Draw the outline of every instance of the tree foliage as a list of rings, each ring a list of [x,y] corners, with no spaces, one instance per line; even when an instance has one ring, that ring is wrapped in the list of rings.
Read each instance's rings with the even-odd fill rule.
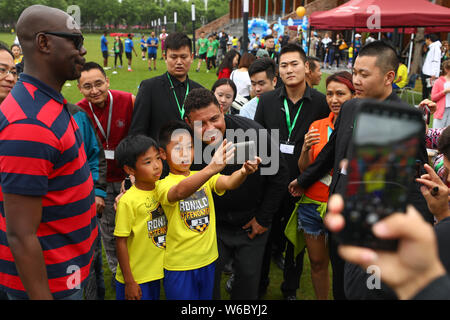
[[[175,10],[177,13],[177,24],[176,28],[180,30],[192,25],[191,16],[191,1],[179,0],[64,0],[16,0],[12,1],[0,0],[0,26],[4,28],[14,28],[16,22],[22,11],[27,7],[34,4],[40,4],[58,8],[66,11],[67,7],[71,5],[77,5],[80,7],[81,21],[82,28],[86,30],[103,29],[107,25],[112,25],[117,29],[119,25],[131,27],[137,25],[147,25],[151,26],[152,22],[160,18],[162,25],[164,16],[166,16],[168,25],[172,26]],[[207,11],[205,11],[205,5],[204,0],[193,0],[196,7],[196,28],[200,27],[202,23],[208,23],[222,16],[228,12],[229,1],[223,0],[208,0]]]

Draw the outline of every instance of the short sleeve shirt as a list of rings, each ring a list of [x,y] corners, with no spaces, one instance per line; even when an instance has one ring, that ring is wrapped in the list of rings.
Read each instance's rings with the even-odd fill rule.
[[[125,52],[127,53],[131,53],[134,46],[133,41],[133,40],[128,38],[124,41],[125,45]]]
[[[61,94],[37,79],[26,74],[22,73],[19,80],[11,92],[0,106],[0,183],[1,187],[0,206],[0,288],[25,296],[25,290],[18,275],[6,238],[5,212],[3,208],[3,193],[8,193],[26,196],[38,196],[42,198],[42,217],[36,233],[42,250],[46,266],[50,290],[55,298],[60,298],[74,293],[75,286],[70,285],[72,272],[79,270],[79,283],[83,283],[89,274],[90,265],[94,250],[94,244],[98,234],[93,181],[83,144],[81,132],[66,106],[67,103]]]
[[[103,35],[101,38],[101,50],[102,52],[107,51],[108,51],[107,42],[107,40],[105,36]]]
[[[155,190],[148,191],[139,189],[133,185],[123,196],[118,203],[116,214],[114,235],[120,237],[127,237],[127,246],[129,257],[129,263],[135,281],[140,284],[160,279],[164,277],[163,266],[163,262],[166,244],[167,220],[156,193]],[[124,283],[124,278],[119,264],[116,277],[119,282]]]
[[[215,261],[218,257],[218,253],[216,235],[216,220],[212,191],[219,195],[223,195],[225,192],[219,193],[216,189],[216,183],[221,174],[218,174],[209,179],[202,187],[189,197],[174,203],[170,203],[167,198],[168,193],[171,188],[187,177],[180,175],[175,175],[171,173],[164,179],[157,184],[158,196],[168,220],[167,243],[164,261],[164,268],[173,271],[182,271],[198,269],[208,265]],[[197,172],[191,171],[190,176]]]

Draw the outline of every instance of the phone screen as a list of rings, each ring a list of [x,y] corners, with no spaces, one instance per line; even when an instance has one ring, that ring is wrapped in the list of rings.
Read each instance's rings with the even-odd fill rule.
[[[255,159],[257,155],[256,153],[256,149],[255,142],[253,141],[248,141],[244,142],[241,142],[233,144],[233,147],[235,147],[234,159],[232,163],[235,164],[244,164],[246,161]]]
[[[396,246],[396,241],[378,240],[372,233],[371,228],[374,223],[395,212],[405,212],[406,208],[408,191],[416,173],[416,160],[420,143],[421,132],[425,127],[420,113],[404,113],[393,110],[373,108],[364,108],[357,117],[357,121],[353,134],[353,155],[349,162],[348,169],[348,180],[344,212],[346,224],[342,235],[344,242],[380,249],[394,250]]]

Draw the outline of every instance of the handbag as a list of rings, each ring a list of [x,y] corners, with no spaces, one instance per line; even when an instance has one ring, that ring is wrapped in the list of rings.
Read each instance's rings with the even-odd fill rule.
[[[344,50],[348,48],[348,47],[345,41],[344,40],[340,46],[339,45],[339,50]]]

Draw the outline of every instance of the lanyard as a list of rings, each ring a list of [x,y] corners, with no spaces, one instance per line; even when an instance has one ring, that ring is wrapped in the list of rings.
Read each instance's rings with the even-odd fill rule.
[[[292,132],[294,128],[298,117],[303,105],[303,100],[302,103],[300,105],[296,115],[292,124],[291,123],[290,118],[290,114],[288,104],[286,99],[284,99],[284,105],[285,109],[287,126],[289,134],[288,137],[287,141],[289,142],[291,135]]]
[[[184,98],[183,103],[181,107],[180,106],[173,84],[169,75],[169,73],[167,73],[167,76],[169,80],[171,87],[173,93],[179,110],[181,117],[182,120],[184,120],[184,115],[185,111],[184,107],[184,103],[189,92],[189,80],[187,80],[186,89],[186,93]]]
[[[106,134],[99,120],[94,112],[93,108],[91,103],[89,101],[89,106],[92,112],[93,116],[94,119],[99,129],[99,130],[105,139],[106,141],[106,150],[110,149],[109,148],[108,140],[109,140],[111,126],[111,122],[113,105],[113,97],[110,91],[108,90],[110,101],[109,113],[108,118],[107,126],[107,130]]]

